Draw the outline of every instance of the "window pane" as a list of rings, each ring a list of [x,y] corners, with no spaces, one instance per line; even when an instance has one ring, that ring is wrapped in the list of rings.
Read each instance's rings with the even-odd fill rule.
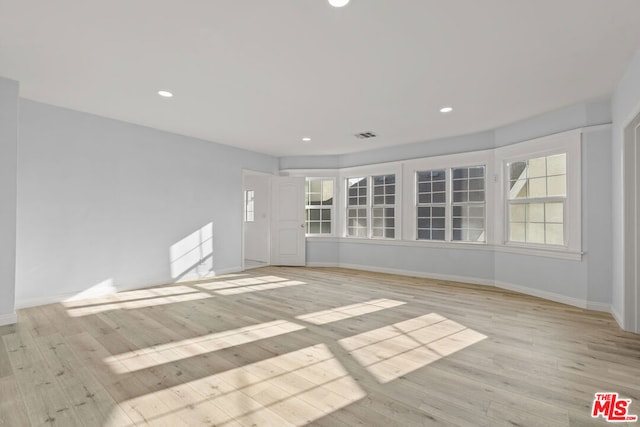
[[[485,241],[484,235],[484,231],[482,230],[476,230],[470,229],[468,232],[468,241],[478,242],[482,242]]]
[[[510,181],[519,180],[523,180],[527,178],[526,169],[527,171],[527,162],[523,161],[524,162],[517,162],[511,163],[509,167],[510,175]]]
[[[468,193],[467,191],[461,192],[463,191],[454,191],[453,196],[453,201],[454,203],[461,202],[467,202],[468,200]]]
[[[546,236],[546,244],[563,245],[564,243],[563,228],[563,224],[545,224]]]
[[[431,203],[432,199],[431,198],[431,194],[419,194],[418,197],[418,203],[423,204]]]
[[[446,199],[445,193],[443,192],[441,193],[433,193],[432,203],[445,203]]]
[[[322,225],[322,233],[325,234],[331,234],[331,223],[329,222],[323,222]]]
[[[484,188],[484,179],[470,179],[469,182],[469,186],[468,186],[470,190],[483,190]]]
[[[544,203],[532,203],[527,205],[527,214],[526,216],[527,222],[545,222],[544,213],[545,215],[544,208]]]
[[[311,234],[315,234],[320,233],[320,222],[310,222],[309,225],[309,233]]]
[[[528,178],[532,178],[537,177],[542,177],[546,176],[546,160],[545,156],[540,158],[537,158],[529,160]]]
[[[473,167],[469,168],[469,177],[471,178],[475,178],[480,177],[484,178],[485,174],[485,170],[484,166],[480,166],[482,167]]]
[[[560,175],[566,175],[566,153],[556,155],[550,156],[547,157],[547,176]]]
[[[325,221],[330,221],[331,219],[331,209],[322,209],[321,214],[322,220]]]
[[[545,243],[545,225],[541,223],[527,223],[526,226],[526,242],[531,243]]]
[[[524,204],[514,204],[510,205],[510,221],[513,222],[525,222],[525,217],[526,205]]]
[[[510,223],[510,240],[516,242],[525,242],[525,224],[523,223]]]
[[[431,231],[429,230],[418,230],[418,239],[423,240],[431,240]]]
[[[554,176],[547,178],[548,196],[566,196],[566,175],[560,175],[558,176]]]
[[[334,185],[334,181],[332,180],[323,180],[322,189],[322,197],[323,205],[332,205],[333,203],[334,191],[333,192]]]
[[[318,209],[312,209],[309,211],[310,215],[310,220],[320,220],[320,210]]]
[[[484,201],[484,191],[470,191],[469,194],[469,201],[472,202],[479,202]]]
[[[433,230],[432,233],[432,240],[444,240],[445,233],[444,230]]]
[[[510,189],[509,198],[512,199],[526,198],[528,191],[528,184],[527,180],[519,180],[515,181],[510,181]]]
[[[533,178],[529,180],[529,197],[538,198],[542,197],[546,197],[547,194],[546,189],[546,178]]]
[[[454,191],[459,190],[467,190],[469,186],[469,181],[467,180],[454,180],[453,183],[453,189]]]
[[[563,223],[564,218],[563,213],[564,208],[563,203],[546,203],[545,206],[545,216],[546,222],[557,223]]]
[[[321,195],[320,193],[310,193],[306,196],[308,196],[308,204],[313,205],[320,205],[322,200]]]

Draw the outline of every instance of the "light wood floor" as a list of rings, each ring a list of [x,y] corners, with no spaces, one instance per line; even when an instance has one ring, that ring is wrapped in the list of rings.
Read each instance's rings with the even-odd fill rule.
[[[0,327],[0,425],[87,425],[195,425],[252,426],[272,425],[375,426],[450,425],[473,426],[572,426],[608,425],[602,418],[592,420],[590,412],[595,392],[616,392],[633,400],[629,412],[640,415],[640,336],[622,332],[608,314],[583,310],[493,288],[339,269],[285,268],[267,267],[196,283],[170,285],[91,299],[19,310],[17,325]]]

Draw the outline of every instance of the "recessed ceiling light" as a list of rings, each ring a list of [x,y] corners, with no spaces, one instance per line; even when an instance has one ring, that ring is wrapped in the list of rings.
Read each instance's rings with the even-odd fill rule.
[[[311,140],[311,138],[309,137],[303,137],[302,140],[304,142],[310,142]]]
[[[173,93],[164,90],[160,90],[159,92],[158,90],[158,95],[168,98],[173,97]]]
[[[445,106],[447,107],[442,107],[440,110],[441,113],[448,113],[453,111],[453,108],[449,106]]]
[[[349,0],[328,0],[330,5],[334,7],[342,7],[348,4],[349,2]]]

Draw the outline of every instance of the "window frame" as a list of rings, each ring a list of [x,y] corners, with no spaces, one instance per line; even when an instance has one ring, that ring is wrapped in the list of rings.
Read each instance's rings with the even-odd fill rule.
[[[469,164],[467,161],[467,164],[457,164],[453,163],[445,167],[415,170],[413,179],[414,189],[413,195],[414,201],[414,233],[413,238],[419,242],[464,244],[478,244],[485,245],[489,242],[488,235],[488,226],[489,222],[488,215],[488,178],[489,162],[478,162]],[[454,219],[453,212],[455,206],[471,206],[471,203],[478,205],[482,204],[484,212],[483,222],[484,224],[484,239],[481,241],[459,240],[454,240]],[[477,201],[456,202],[453,197],[454,189],[454,176],[453,171],[456,169],[472,169],[475,168],[484,168],[483,185],[483,190],[484,200],[479,202]],[[444,239],[419,239],[419,220],[418,211],[420,207],[437,207],[444,208]],[[426,172],[438,172],[443,170],[445,177],[445,198],[444,202],[419,203],[419,189],[418,174]]]
[[[500,165],[500,190],[497,195],[496,202],[496,216],[495,220],[497,232],[496,243],[507,249],[526,249],[548,251],[581,253],[581,141],[582,129],[576,129],[496,149],[496,164]],[[560,200],[564,201],[563,220],[563,231],[564,245],[510,241],[509,230],[509,210],[510,204],[509,191],[510,179],[508,166],[510,163],[554,155],[566,153],[566,196],[548,196],[544,198],[528,199],[525,203],[543,199],[542,203]]]
[[[387,242],[402,240],[403,208],[402,202],[403,198],[403,172],[400,161],[392,163],[344,168],[339,171],[339,178],[343,184],[339,186],[344,194],[340,199],[342,215],[340,215],[342,223],[340,237],[345,239],[366,241]],[[394,238],[382,237],[373,237],[373,178],[373,176],[395,175],[394,224]],[[348,179],[358,177],[365,177],[367,180],[367,203],[366,207],[367,217],[367,230],[366,237],[349,236],[347,233],[348,225]]]
[[[244,191],[244,223],[251,223],[255,222],[255,190],[249,189]],[[249,214],[251,214],[251,218],[249,220]],[[251,206],[251,209],[248,208]]]
[[[336,211],[337,197],[336,178],[331,176],[305,176],[305,198],[306,200],[307,188],[309,181],[317,180],[326,181],[332,181],[333,185],[332,205],[305,205],[305,237],[332,237],[336,235]],[[330,206],[331,218],[330,222],[331,226],[331,233],[307,233],[307,209],[326,209]]]

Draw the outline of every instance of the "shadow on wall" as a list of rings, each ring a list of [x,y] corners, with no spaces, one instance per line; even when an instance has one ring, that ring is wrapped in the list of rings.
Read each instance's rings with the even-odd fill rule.
[[[216,275],[213,269],[213,227],[211,222],[182,239],[171,246],[169,251],[171,276],[176,282],[190,280],[196,280]]]

